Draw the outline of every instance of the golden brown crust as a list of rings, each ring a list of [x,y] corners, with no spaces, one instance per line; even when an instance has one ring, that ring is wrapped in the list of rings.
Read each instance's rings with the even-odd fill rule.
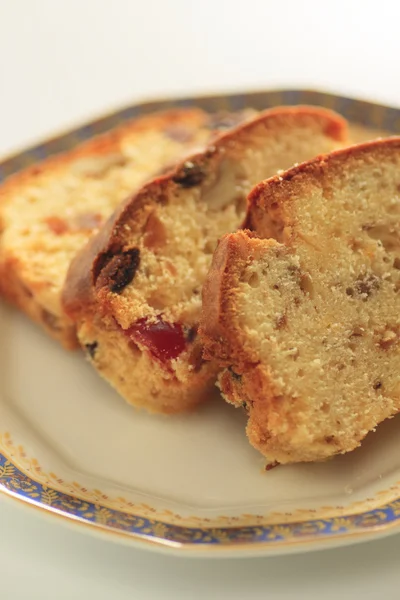
[[[293,193],[292,186],[296,185],[298,189],[305,189],[317,181],[323,182],[333,178],[335,171],[339,171],[346,162],[355,155],[359,161],[365,160],[375,162],[378,153],[384,159],[398,149],[400,142],[400,137],[392,137],[358,144],[334,151],[327,155],[315,157],[314,159],[298,165],[290,169],[281,175],[270,178],[257,184],[248,197],[249,207],[243,227],[253,231],[263,237],[272,237],[280,241],[282,237],[290,236],[290,231],[284,232],[284,228],[289,228],[293,225],[290,212],[290,201]],[[374,152],[374,157],[369,156],[372,148]]]
[[[397,392],[381,406],[374,408],[366,407],[363,415],[359,415],[359,426],[349,433],[346,429],[318,438],[318,430],[312,436],[303,432],[299,435],[298,421],[291,422],[291,411],[283,412],[282,405],[293,402],[295,419],[302,415],[302,398],[285,398],[275,389],[276,375],[272,376],[268,362],[264,362],[243,328],[243,314],[239,314],[237,298],[240,283],[244,280],[246,268],[258,261],[262,255],[271,256],[271,249],[275,250],[277,256],[289,251],[293,254],[301,241],[297,219],[293,206],[294,199],[311,197],[316,189],[323,190],[325,201],[329,203],[339,182],[346,182],[352,176],[352,169],[362,164],[374,171],[376,177],[380,175],[379,165],[385,163],[398,168],[400,151],[400,137],[366,143],[318,157],[258,184],[249,195],[249,205],[245,225],[249,230],[227,235],[222,239],[214,255],[212,265],[203,288],[203,310],[199,332],[204,346],[204,354],[207,359],[216,361],[224,369],[220,376],[220,388],[227,400],[237,406],[243,405],[249,413],[247,432],[250,442],[269,459],[281,462],[291,462],[321,459],[354,449],[371,429],[381,421],[398,411]],[[393,188],[398,191],[399,180],[392,181]],[[378,390],[382,384],[380,380],[373,388]],[[337,314],[336,318],[339,323],[343,317]],[[395,335],[390,332],[391,340]]]
[[[245,352],[243,346],[237,344],[237,340],[241,335],[240,327],[237,322],[236,315],[235,297],[237,285],[247,264],[257,258],[257,251],[276,243],[272,240],[259,240],[251,230],[243,230],[232,234],[227,234],[221,239],[213,256],[213,260],[203,288],[203,304],[199,330],[204,346],[204,357],[209,360],[217,358],[220,367],[230,366],[234,360],[238,368],[237,373],[241,374],[245,369],[247,365],[255,360],[251,353],[251,349]]]

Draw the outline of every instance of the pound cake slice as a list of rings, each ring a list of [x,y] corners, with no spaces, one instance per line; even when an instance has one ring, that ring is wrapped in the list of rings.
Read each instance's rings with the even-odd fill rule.
[[[353,450],[382,421],[400,411],[400,138],[390,138],[345,149],[303,164],[258,185],[249,196],[249,209],[245,225],[250,231],[241,231],[224,237],[218,247],[203,290],[203,311],[200,331],[206,357],[224,368],[219,377],[219,386],[228,402],[245,408],[248,414],[247,434],[250,441],[270,462],[286,463],[318,460]]]
[[[98,230],[115,209],[127,196],[161,171],[170,168],[187,154],[203,147],[216,134],[254,115],[256,111],[248,110],[237,113],[208,114],[199,109],[175,109],[138,118],[88,142],[67,153],[51,158],[8,179],[0,188],[0,294],[24,311],[35,321],[41,324],[47,332],[68,348],[78,346],[74,324],[64,314],[61,304],[61,291],[70,262],[76,253],[87,241],[92,233]]]
[[[73,261],[66,283],[64,295],[65,310],[78,325],[78,336],[90,359],[100,374],[112,384],[130,404],[156,411],[167,413],[186,409],[205,399],[214,387],[217,366],[203,361],[201,345],[197,335],[198,322],[201,309],[201,288],[219,237],[241,225],[246,212],[246,196],[255,183],[283,168],[344,143],[346,139],[346,124],[340,117],[326,110],[303,107],[273,109],[222,136],[204,151],[187,159],[171,174],[156,179],[127,201],[105,227]]]

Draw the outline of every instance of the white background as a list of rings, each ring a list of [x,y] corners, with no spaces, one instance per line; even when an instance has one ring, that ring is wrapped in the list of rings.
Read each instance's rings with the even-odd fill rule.
[[[125,104],[150,97],[228,90],[308,86],[400,105],[400,5],[399,1],[339,0],[335,2],[287,0],[157,0],[0,0],[0,154],[6,153],[45,136]],[[297,599],[377,598],[398,599],[400,594],[400,536],[348,548],[283,558],[247,560],[191,560],[155,555],[98,541],[45,520],[0,498],[0,600],[105,598],[166,599],[274,598]]]

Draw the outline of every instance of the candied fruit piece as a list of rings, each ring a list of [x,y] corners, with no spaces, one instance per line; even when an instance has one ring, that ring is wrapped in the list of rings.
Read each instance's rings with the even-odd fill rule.
[[[162,362],[169,361],[177,358],[187,347],[187,342],[183,326],[178,323],[168,323],[159,318],[154,322],[149,322],[147,318],[142,318],[123,332],[134,341],[146,347],[152,355]]]

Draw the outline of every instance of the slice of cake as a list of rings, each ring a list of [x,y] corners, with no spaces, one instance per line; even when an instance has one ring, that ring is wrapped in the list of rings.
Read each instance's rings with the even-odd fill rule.
[[[355,146],[312,160],[258,185],[249,196],[249,208],[244,231],[225,236],[217,249],[203,291],[203,312],[200,330],[206,357],[223,368],[218,383],[225,398],[236,406],[244,406],[248,414],[247,434],[250,441],[269,461],[282,463],[318,460],[353,450],[382,421],[400,411],[400,137]]]

